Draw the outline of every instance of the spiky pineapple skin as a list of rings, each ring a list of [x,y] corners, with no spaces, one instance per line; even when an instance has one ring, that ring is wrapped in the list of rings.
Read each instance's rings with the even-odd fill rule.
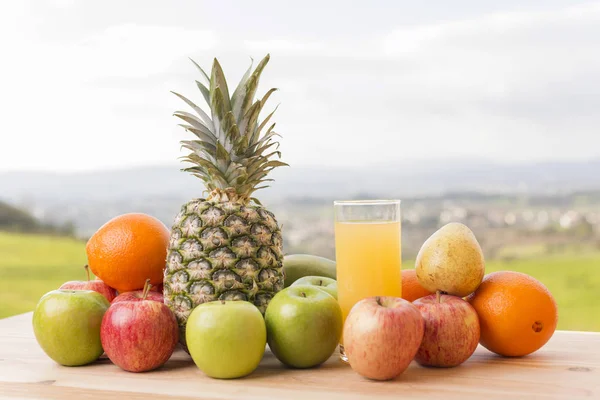
[[[194,308],[201,303],[218,300],[244,300],[252,302],[264,313],[271,298],[284,287],[283,258],[281,230],[273,214],[261,206],[230,202],[208,201],[204,199],[195,199],[183,205],[172,227],[164,279],[164,294],[165,304],[171,308],[176,315],[180,328],[180,339],[185,346],[185,328],[188,317]]]

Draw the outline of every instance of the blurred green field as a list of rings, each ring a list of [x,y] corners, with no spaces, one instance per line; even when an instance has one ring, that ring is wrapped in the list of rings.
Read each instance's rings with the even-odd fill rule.
[[[85,279],[85,274],[82,267],[86,262],[84,243],[75,239],[30,235],[9,234],[0,232],[0,318],[32,310],[41,295],[60,286],[64,281]],[[510,261],[492,260],[487,262],[486,271],[513,270],[530,274],[544,283],[554,295],[559,305],[559,329],[574,330],[600,331],[600,301],[597,296],[600,291],[600,252],[592,252],[578,253],[573,252],[563,254],[530,256]],[[412,262],[404,262],[404,268],[413,268]]]
[[[6,233],[0,232],[0,318],[33,310],[38,300],[44,293],[57,288],[66,281],[85,279],[85,273],[83,267],[86,262],[85,243],[74,239],[61,237]]]

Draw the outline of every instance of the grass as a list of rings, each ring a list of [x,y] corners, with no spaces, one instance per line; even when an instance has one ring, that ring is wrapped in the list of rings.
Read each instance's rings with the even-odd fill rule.
[[[83,267],[86,262],[85,243],[70,238],[6,233],[0,232],[0,318],[33,310],[40,297],[46,292],[56,289],[63,283],[70,280],[82,280],[86,279]]]
[[[63,283],[69,280],[82,280],[86,278],[82,267],[86,263],[85,244],[75,239],[30,235],[9,234],[0,232],[0,318],[33,310],[38,300],[44,293],[57,288]],[[559,306],[559,329],[572,330],[600,331],[600,303],[598,296],[600,289],[600,252],[589,251],[580,253],[574,252],[550,255],[533,255],[526,251],[524,257],[511,260],[492,260],[487,262],[486,271],[512,270],[526,273],[542,281],[554,295]],[[408,261],[404,264],[404,268],[413,268],[412,262]]]

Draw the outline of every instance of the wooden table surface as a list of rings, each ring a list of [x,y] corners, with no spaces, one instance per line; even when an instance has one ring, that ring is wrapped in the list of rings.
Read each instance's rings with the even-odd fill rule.
[[[217,380],[206,377],[193,363],[187,354],[179,349],[165,366],[155,371],[137,374],[122,371],[105,358],[85,367],[65,367],[57,365],[44,354],[35,341],[31,326],[31,313],[0,320],[0,399],[76,399],[83,400],[124,398],[149,400],[162,398],[183,399],[297,399],[301,400],[398,398],[407,399],[486,399],[600,399],[600,333],[592,333],[559,331],[543,349],[525,358],[501,358],[480,347],[468,361],[459,367],[448,369],[423,368],[413,363],[406,372],[394,381],[384,382],[370,381],[359,376],[334,356],[321,367],[307,370],[296,370],[285,368],[268,351],[257,371],[247,377],[235,380]]]

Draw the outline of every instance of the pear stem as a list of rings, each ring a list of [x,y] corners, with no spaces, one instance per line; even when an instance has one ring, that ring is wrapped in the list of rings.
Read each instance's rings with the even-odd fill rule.
[[[90,275],[89,266],[87,263],[84,267],[85,270],[87,275],[87,280],[89,283],[90,279]]]
[[[437,303],[441,303],[441,292],[442,291],[438,290],[436,292],[436,297]]]
[[[144,287],[142,296],[142,300],[146,300],[148,294],[152,286],[150,283],[150,279],[146,279]]]

